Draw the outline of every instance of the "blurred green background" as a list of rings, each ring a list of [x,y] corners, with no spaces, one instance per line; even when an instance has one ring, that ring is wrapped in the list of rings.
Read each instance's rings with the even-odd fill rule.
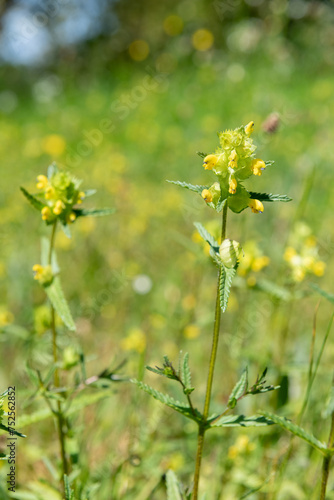
[[[202,404],[211,340],[216,272],[192,224],[198,220],[217,233],[220,219],[197,195],[166,183],[167,179],[207,185],[214,181],[212,174],[204,170],[196,151],[213,152],[218,144],[216,132],[255,121],[254,139],[260,159],[276,161],[261,177],[249,180],[246,185],[253,191],[287,194],[294,200],[290,203],[266,204],[263,215],[229,213],[227,234],[247,248],[245,264],[233,289],[228,312],[224,315],[212,411],[221,409],[243,368],[248,364],[251,380],[268,365],[268,382],[289,384],[288,395],[263,396],[258,402],[245,403],[241,410],[251,415],[257,407],[283,410],[290,417],[298,412],[304,394],[314,311],[319,298],[310,287],[310,281],[331,292],[333,277],[331,261],[334,242],[332,178],[334,120],[334,10],[332,2],[302,1],[229,0],[161,2],[57,0],[49,1],[0,1],[1,23],[0,71],[1,177],[0,208],[0,305],[1,387],[17,386],[18,417],[44,406],[42,399],[28,400],[34,388],[26,373],[26,365],[44,372],[52,361],[48,316],[43,292],[33,280],[32,266],[39,261],[40,237],[49,231],[18,190],[21,185],[34,193],[36,175],[43,174],[53,161],[84,181],[82,187],[97,189],[97,195],[85,201],[85,206],[116,207],[116,214],[107,218],[78,220],[73,227],[71,240],[59,232],[56,245],[64,289],[78,328],[74,335],[62,330],[60,346],[65,356],[84,351],[88,377],[126,361],[120,372],[124,377],[143,377],[144,364],[160,365],[163,353],[177,360],[179,350],[189,351],[197,406]],[[92,488],[91,499],[165,499],[160,479],[170,466],[187,482],[192,472],[195,449],[195,429],[126,382],[112,382],[107,397],[72,420],[84,443],[73,437],[73,452],[81,455],[83,483]],[[264,483],[263,489],[248,498],[264,499],[275,464],[283,455],[287,438],[278,429],[248,431],[243,442],[234,430],[208,437],[202,485],[209,498],[233,499]],[[19,485],[45,498],[39,478],[53,482],[44,457],[56,464],[58,447],[51,421],[23,428],[29,438],[19,443]],[[286,475],[280,498],[310,499],[319,469],[319,462],[302,444]],[[307,425],[326,441],[327,429],[320,414],[330,390],[334,349],[326,348]],[[314,247],[319,269],[305,265],[295,280],[284,257],[287,245],[293,246],[299,255]],[[262,279],[272,282],[304,297],[299,300],[257,290]],[[330,306],[323,298],[319,306],[317,348],[329,320]],[[144,380],[158,388],[166,385],[147,373]],[[254,264],[254,258],[269,257],[265,264]],[[67,376],[73,384],[75,368]]]

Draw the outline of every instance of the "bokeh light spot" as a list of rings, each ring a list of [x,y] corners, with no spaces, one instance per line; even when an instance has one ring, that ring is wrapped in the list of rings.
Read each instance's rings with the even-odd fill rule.
[[[183,28],[183,21],[179,16],[175,15],[171,15],[164,19],[163,25],[164,31],[170,36],[176,36],[180,34],[182,32]]]
[[[148,57],[149,51],[149,46],[147,42],[143,40],[137,40],[133,42],[132,42],[129,47],[129,54],[132,59],[139,62],[144,60]]]
[[[206,29],[199,29],[193,33],[192,38],[192,43],[195,49],[200,51],[204,51],[209,50],[212,46],[214,41],[214,37],[211,31],[210,31]]]
[[[47,136],[43,139],[43,143],[42,145],[43,151],[51,156],[56,157],[61,156],[64,152],[66,147],[66,143],[63,137],[59,135],[55,134],[52,134]]]

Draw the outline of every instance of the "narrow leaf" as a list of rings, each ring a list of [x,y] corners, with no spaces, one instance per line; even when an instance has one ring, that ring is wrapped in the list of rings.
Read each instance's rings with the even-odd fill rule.
[[[194,224],[198,232],[204,241],[206,241],[215,252],[219,252],[219,245],[217,241],[215,239],[206,229],[203,225],[197,222],[194,223]]]
[[[326,455],[328,455],[329,451],[325,443],[320,441],[313,435],[309,433],[299,426],[286,419],[286,418],[275,415],[268,412],[261,411],[260,414],[276,423],[286,430],[301,438],[316,449]]]
[[[64,473],[64,477],[65,495],[65,500],[74,500],[74,492],[70,486],[70,483],[67,475],[65,474]]]
[[[85,195],[85,197],[88,197],[93,195],[98,191],[94,189],[89,189],[84,191]]]
[[[60,220],[60,226],[62,230],[66,236],[66,237],[70,239],[71,237],[71,233],[70,228],[68,224],[63,224]]]
[[[220,298],[220,303],[222,311],[225,312],[227,308],[228,300],[233,279],[236,273],[237,266],[233,268],[227,268],[221,263],[220,278],[219,288]]]
[[[252,416],[246,417],[243,415],[231,415],[229,416],[224,416],[209,426],[212,427],[235,427],[239,426],[244,427],[253,427],[273,425],[274,422],[264,416]]]
[[[49,299],[57,313],[63,321],[69,330],[74,331],[76,328],[68,305],[63,292],[60,281],[59,277],[55,276],[52,282],[49,286],[43,287]]]
[[[317,285],[313,283],[310,283],[310,286],[317,292],[325,298],[331,302],[334,303],[334,294],[327,292],[322,289]]]
[[[111,208],[97,209],[82,209],[74,208],[73,211],[76,215],[78,217],[92,216],[95,217],[110,215],[115,213],[115,209]]]
[[[45,205],[44,203],[43,203],[34,196],[27,191],[22,187],[20,187],[20,191],[21,190],[23,194],[34,208],[35,208],[39,211],[41,211]]]
[[[59,172],[59,170],[56,164],[57,163],[52,163],[48,168],[47,172],[47,176],[49,180],[54,176],[52,175],[54,175]]]
[[[257,281],[254,287],[257,290],[263,291],[267,293],[273,297],[284,301],[289,301],[292,299],[292,295],[290,291],[283,287],[278,285],[275,283],[268,280],[263,279],[258,281]]]
[[[292,201],[292,198],[291,198],[286,195],[275,194],[269,193],[265,193],[249,192],[250,198],[253,199],[258,199],[259,201],[272,202],[280,201],[281,202],[287,202]]]
[[[248,388],[248,372],[247,368],[245,368],[240,378],[234,387],[229,397],[228,403],[228,407],[230,408],[234,408],[236,406],[238,399],[246,393]]]
[[[185,386],[184,390],[185,394],[190,394],[194,389],[191,385],[191,374],[189,364],[189,354],[185,353],[182,364],[181,365],[181,379]]]
[[[5,431],[7,432],[11,435],[15,435],[21,437],[25,437],[27,436],[21,433],[16,430],[12,429],[12,428],[2,424],[0,424],[0,429]]]
[[[186,406],[181,403],[170,396],[162,393],[154,389],[146,384],[135,379],[129,380],[137,385],[137,386],[162,403],[189,418],[193,420],[198,421],[202,420],[202,414],[197,410],[195,410],[195,415],[189,405]]]
[[[195,192],[199,194],[201,194],[204,189],[207,189],[207,186],[197,185],[193,185],[185,182],[177,181],[167,180],[167,182],[174,184],[187,189]]]
[[[180,492],[178,481],[176,475],[173,470],[168,470],[166,474],[167,497],[167,500],[182,500],[182,498]]]

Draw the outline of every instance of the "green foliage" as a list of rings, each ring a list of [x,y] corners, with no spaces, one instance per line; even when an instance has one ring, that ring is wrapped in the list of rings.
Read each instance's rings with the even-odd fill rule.
[[[227,308],[233,277],[236,275],[237,265],[232,268],[226,268],[221,262],[220,267],[220,280],[219,287],[220,305],[223,312],[225,312]]]
[[[208,189],[208,186],[196,185],[192,185],[192,184],[180,181],[177,181],[167,180],[169,183],[177,185],[181,187],[197,193],[197,194],[201,195],[201,194],[204,189]]]
[[[89,216],[94,217],[98,217],[102,216],[111,215],[115,213],[115,209],[110,208],[96,209],[85,209],[73,208],[73,212],[75,213],[77,217],[84,217]]]
[[[167,499],[168,500],[182,500],[178,480],[176,475],[173,470],[168,470],[166,474]]]
[[[223,416],[217,420],[214,419],[217,417],[210,418],[208,422],[210,427],[259,427],[273,425],[274,422],[271,419],[264,416],[251,416],[247,417],[243,415],[232,415],[228,416]],[[215,420],[212,424],[209,423],[213,420]]]
[[[284,429],[290,432],[296,436],[302,439],[319,451],[325,455],[333,455],[334,450],[329,450],[326,445],[317,439],[314,435],[309,433],[298,425],[293,423],[285,418],[268,412],[260,411],[261,415],[271,420],[275,423],[279,425]]]
[[[74,331],[76,330],[75,324],[73,319],[62,289],[60,280],[58,276],[55,276],[51,284],[44,287],[44,289],[47,295],[55,310],[69,330]]]
[[[202,239],[208,243],[214,252],[218,253],[219,251],[219,244],[216,240],[206,229],[203,225],[195,221],[194,225],[202,238]]]
[[[144,383],[135,379],[131,379],[131,382],[135,384],[140,388],[159,401],[165,405],[173,409],[187,417],[198,422],[202,420],[202,416],[200,412],[196,409],[192,409],[189,405],[184,405],[167,394],[164,394],[156,390]]]
[[[266,279],[261,279],[256,281],[254,288],[256,290],[262,291],[266,293],[272,297],[280,300],[288,302],[292,300],[293,296],[291,292],[286,288]]]
[[[238,399],[245,395],[247,391],[248,387],[248,372],[247,368],[245,368],[240,378],[234,387],[229,397],[228,402],[228,406],[231,410],[232,409],[237,405]]]
[[[194,389],[191,384],[191,374],[189,364],[189,354],[185,353],[180,369],[180,376],[182,381],[184,385],[184,392],[185,394],[189,394],[194,391]]]
[[[286,195],[281,195],[277,194],[267,193],[249,192],[250,198],[252,199],[256,199],[262,202],[288,202],[292,201],[292,198],[291,198]]]
[[[41,211],[45,205],[44,203],[43,203],[30,193],[22,187],[20,187],[20,189],[23,194],[32,206],[39,211]]]
[[[322,296],[328,300],[329,302],[334,303],[334,294],[327,292],[319,287],[319,286],[313,283],[310,283],[310,286],[317,292]]]
[[[70,485],[69,479],[67,475],[65,473],[64,477],[65,493],[65,500],[74,500],[74,492]]]

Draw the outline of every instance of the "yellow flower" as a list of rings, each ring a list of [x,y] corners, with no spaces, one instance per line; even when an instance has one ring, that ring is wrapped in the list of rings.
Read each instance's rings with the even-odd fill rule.
[[[207,155],[204,159],[203,167],[207,170],[211,170],[214,168],[218,161],[218,159],[217,155],[211,154],[209,155]]]
[[[248,205],[251,209],[253,213],[263,213],[264,209],[262,202],[256,199],[251,199],[248,204]]]
[[[208,189],[204,189],[201,194],[202,198],[208,203],[212,202],[212,196],[209,190]]]
[[[145,334],[141,329],[137,328],[132,328],[134,329],[131,329],[128,336],[122,340],[120,344],[122,349],[128,351],[132,351],[130,350],[137,351],[138,353],[142,353],[145,351],[146,345],[146,338]]]
[[[253,174],[256,175],[260,176],[262,175],[262,171],[266,168],[265,162],[263,160],[259,159],[254,159],[251,166]]]
[[[213,44],[214,40],[214,38],[212,32],[206,29],[199,29],[193,33],[192,38],[192,43],[195,49],[199,51],[205,51],[211,48]]]
[[[65,206],[63,202],[61,200],[57,200],[53,209],[53,213],[56,215],[59,215],[64,210]]]
[[[270,261],[269,257],[265,256],[261,256],[263,257],[259,257],[255,258],[251,266],[251,268],[254,272],[258,272],[262,270],[264,267],[268,266]]]
[[[183,333],[186,338],[188,339],[192,339],[197,338],[200,334],[200,330],[198,326],[193,324],[191,324],[186,326]]]
[[[39,264],[35,264],[32,269],[34,273],[34,279],[39,281],[40,283],[44,285],[50,283],[53,279],[53,275],[51,265],[43,266]]]
[[[229,161],[228,166],[234,169],[237,168],[237,154],[235,150],[232,150],[232,151],[228,159],[229,159]]]
[[[42,216],[42,220],[47,220],[49,219],[51,215],[51,211],[49,207],[45,206],[41,211]]]
[[[68,221],[72,223],[76,220],[76,215],[73,211],[68,217]]]
[[[47,187],[48,181],[47,177],[43,175],[39,175],[38,177],[37,175],[37,183],[36,185],[37,189],[45,189]]]
[[[288,262],[290,262],[297,254],[296,250],[292,247],[287,247],[284,254],[284,260]]]
[[[323,276],[326,265],[323,261],[317,261],[313,266],[313,273],[317,276]]]
[[[254,122],[252,121],[248,123],[245,127],[245,132],[247,136],[250,136],[254,129]]]
[[[82,191],[78,193],[78,198],[77,203],[80,204],[81,204],[85,197],[85,193]]]
[[[234,194],[236,193],[237,183],[236,179],[234,178],[233,177],[230,181],[229,186],[229,192],[230,194]]]
[[[50,199],[54,196],[55,192],[54,188],[52,186],[48,186],[47,188],[46,186],[45,195],[45,199]]]

